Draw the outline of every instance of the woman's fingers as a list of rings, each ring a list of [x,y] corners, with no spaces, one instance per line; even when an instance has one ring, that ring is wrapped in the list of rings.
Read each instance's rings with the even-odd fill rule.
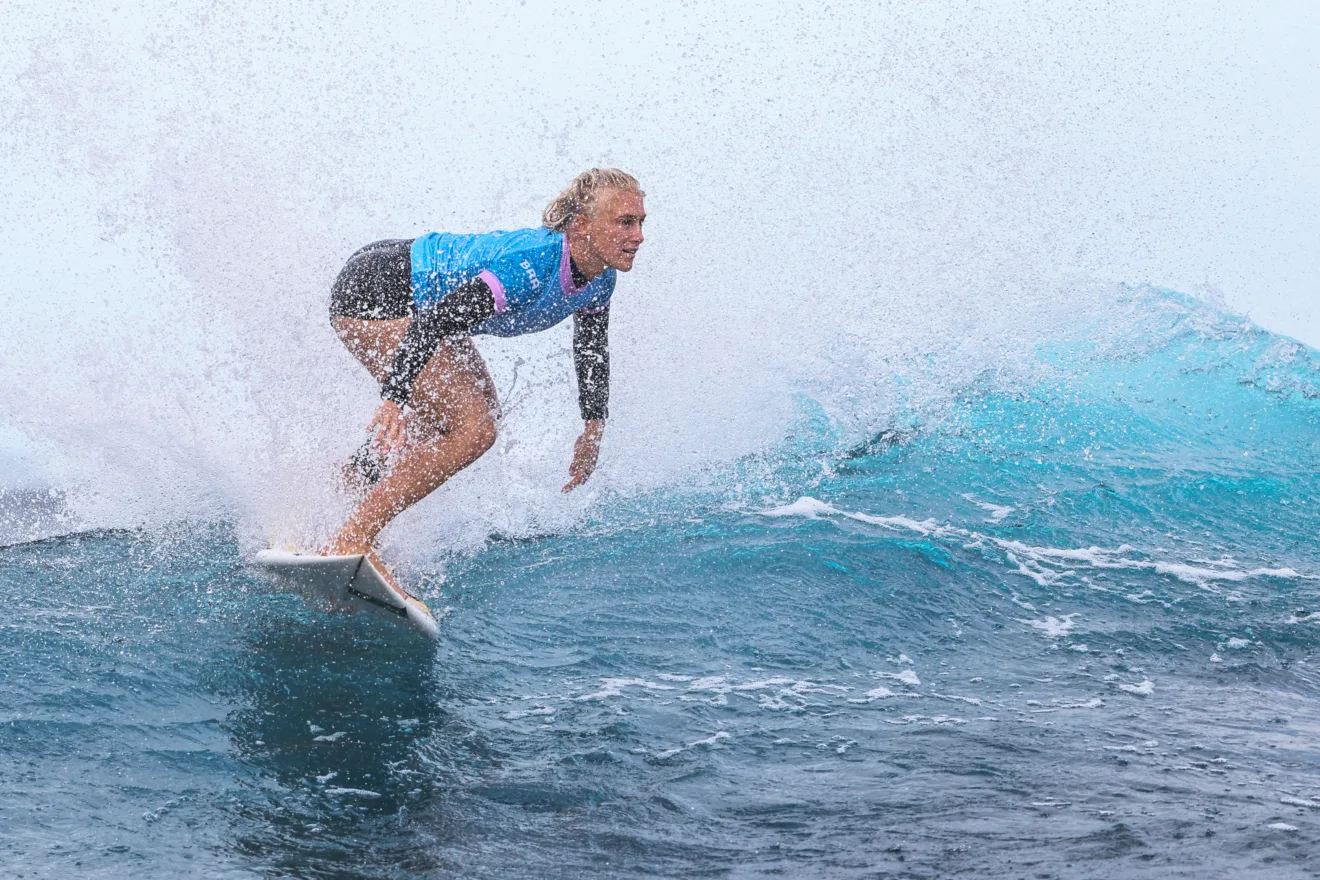
[[[380,451],[387,454],[389,450],[389,427],[386,421],[379,417],[373,421],[371,428],[372,444]]]
[[[562,491],[568,492],[580,486],[587,481],[594,471],[599,449],[599,437],[585,432],[575,444],[574,458],[570,466],[570,480],[563,486]]]
[[[567,483],[563,486],[561,491],[566,492],[571,491],[581,485],[585,479],[578,464],[576,455],[569,468],[570,478]]]
[[[401,444],[403,437],[403,433],[401,419],[393,418],[384,426],[384,443],[386,454],[393,453]]]
[[[369,428],[372,436],[372,442],[384,455],[388,455],[401,445],[405,437],[406,422],[400,408],[392,401],[384,401],[377,410]]]
[[[388,448],[392,451],[402,440],[402,419],[395,414],[391,413],[385,425],[385,437]]]
[[[561,491],[567,492],[572,490],[585,483],[591,473],[590,469],[582,466],[575,460],[570,467],[570,478]]]

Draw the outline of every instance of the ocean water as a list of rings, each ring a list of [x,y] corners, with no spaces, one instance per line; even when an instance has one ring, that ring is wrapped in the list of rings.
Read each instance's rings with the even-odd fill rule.
[[[1320,328],[1317,319],[1316,13],[1302,5],[1126,0],[1094,4],[744,0],[565,5],[539,2],[8,0],[0,61],[0,604],[0,878],[608,878],[671,877],[1286,878],[1315,876],[1320,827],[1316,647],[1320,629]],[[647,189],[647,242],[613,300],[611,417],[599,470],[581,491],[561,494],[578,421],[566,327],[519,339],[479,341],[504,406],[500,439],[489,454],[388,528],[381,551],[444,618],[437,645],[371,617],[325,615],[271,588],[246,563],[264,546],[317,547],[347,514],[332,475],[361,440],[378,392],[327,327],[326,291],[346,256],[373,239],[528,226],[571,176],[594,165],[629,169]]]
[[[7,877],[167,877],[1314,877],[1320,836],[1320,723],[1316,647],[1320,615],[1320,433],[1320,357],[1312,350],[1174,293],[1142,288],[1123,294],[1163,329],[1137,354],[1086,344],[1037,352],[1037,378],[1012,388],[970,382],[935,425],[894,424],[850,445],[808,396],[783,442],[661,490],[606,493],[572,526],[537,534],[489,534],[481,546],[412,563],[411,576],[444,619],[438,646],[370,617],[324,615],[267,589],[249,568],[233,522],[192,520],[154,529],[78,531],[5,547],[1,557],[0,862]],[[9,514],[35,504],[11,494]]]

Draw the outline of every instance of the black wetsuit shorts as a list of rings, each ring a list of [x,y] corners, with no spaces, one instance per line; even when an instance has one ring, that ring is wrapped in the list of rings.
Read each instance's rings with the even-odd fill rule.
[[[361,248],[351,256],[333,283],[330,302],[330,315],[369,320],[384,320],[410,317],[413,313],[413,300],[411,286],[411,251],[412,239],[378,241]]]

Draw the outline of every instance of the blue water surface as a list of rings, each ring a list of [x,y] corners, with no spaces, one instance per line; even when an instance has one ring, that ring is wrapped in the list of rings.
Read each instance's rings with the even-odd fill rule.
[[[1249,326],[1186,324],[1139,353],[1042,351],[1040,377],[1018,389],[970,387],[940,423],[878,425],[870,440],[845,442],[807,399],[798,431],[780,446],[686,487],[608,500],[573,532],[528,539],[493,536],[481,552],[452,560],[428,599],[448,611],[438,648],[372,617],[323,615],[266,588],[244,564],[228,523],[184,523],[163,532],[84,533],[3,548],[0,572],[0,874],[17,877],[1097,877],[1320,877],[1320,687],[1315,646],[1320,629],[1320,377],[1314,352]]]

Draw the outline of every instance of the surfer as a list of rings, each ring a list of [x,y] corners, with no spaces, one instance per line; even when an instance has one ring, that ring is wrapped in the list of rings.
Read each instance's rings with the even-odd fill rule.
[[[499,405],[490,375],[471,337],[482,333],[506,337],[541,331],[573,316],[573,352],[583,430],[576,441],[565,492],[584,484],[595,469],[608,410],[609,382],[608,319],[617,272],[628,272],[643,241],[644,195],[635,177],[616,169],[592,169],[581,174],[544,209],[542,227],[483,234],[428,233],[416,239],[379,241],[354,252],[333,285],[330,307],[331,325],[344,345],[380,385],[382,399],[369,426],[371,438],[349,464],[369,489],[345,524],[321,551],[325,555],[367,554],[377,569],[390,576],[371,548],[379,533],[398,515],[483,455],[495,443]]]

